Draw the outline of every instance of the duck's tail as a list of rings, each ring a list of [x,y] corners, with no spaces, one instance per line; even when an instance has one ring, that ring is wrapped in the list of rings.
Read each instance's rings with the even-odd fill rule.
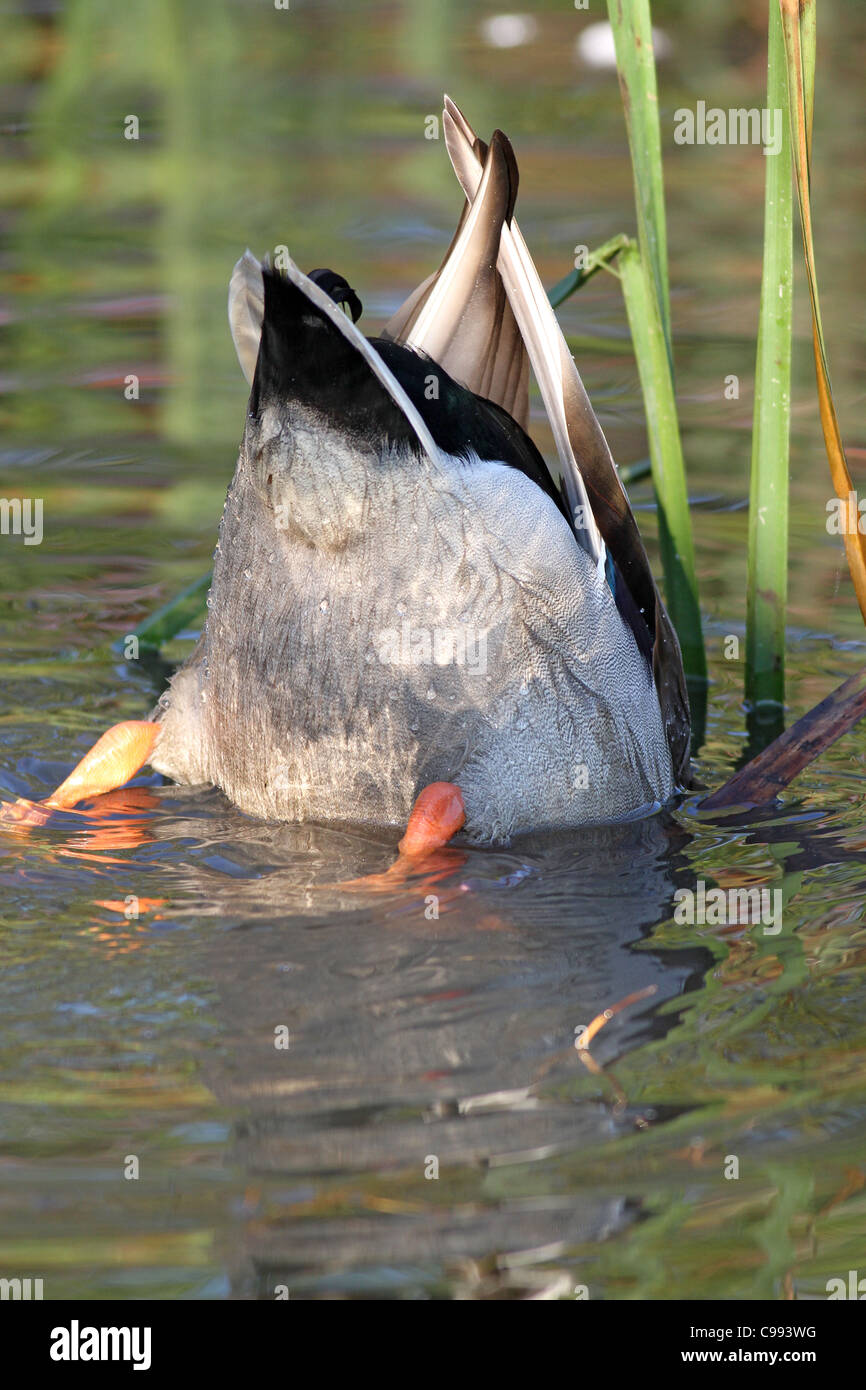
[[[514,216],[503,220],[497,263],[498,272],[540,389],[557,448],[564,491],[576,523],[586,519],[580,511],[588,504],[592,519],[591,528],[598,531],[649,630],[653,645],[653,672],[675,773],[681,784],[689,783],[690,713],[678,639],[658,591],[638,529],[608,445]],[[455,103],[446,96],[443,117],[446,147],[471,209],[483,191],[484,147]]]

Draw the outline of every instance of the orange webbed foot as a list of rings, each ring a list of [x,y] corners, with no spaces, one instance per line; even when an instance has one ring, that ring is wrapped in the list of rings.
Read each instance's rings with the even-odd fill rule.
[[[80,802],[120,788],[148,762],[160,732],[160,726],[152,721],[124,721],[107,730],[54,792],[41,803],[22,799],[0,807],[0,822],[9,826],[40,826],[45,824],[54,810],[70,810]]]
[[[462,793],[456,784],[445,782],[436,782],[425,788],[416,799],[409,820],[406,832],[397,847],[400,857],[410,860],[421,858],[445,846],[448,842],[465,824],[465,808]]]
[[[438,782],[429,785],[417,797],[410,815],[406,831],[398,844],[398,857],[385,873],[368,875],[336,885],[341,888],[358,888],[368,891],[393,891],[413,876],[430,871],[437,872],[439,877],[460,866],[463,861],[452,851],[442,852],[449,841],[465,824],[465,808],[460,788],[454,783]]]

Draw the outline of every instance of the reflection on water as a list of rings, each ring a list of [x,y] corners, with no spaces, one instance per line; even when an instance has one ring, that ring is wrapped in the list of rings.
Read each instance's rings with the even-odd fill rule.
[[[846,1200],[853,1226],[828,1225],[815,1255],[807,1237],[812,1225],[860,1170],[864,1121],[862,1027],[857,989],[865,963],[862,855],[833,817],[809,814],[708,826],[685,814],[524,842],[494,853],[462,848],[439,874],[373,900],[332,885],[387,864],[394,845],[351,828],[274,826],[244,820],[214,793],[161,789],[132,793],[104,819],[70,815],[20,839],[4,870],[7,961],[4,1081],[4,1262],[51,1270],[50,1289],[59,1294],[272,1297],[283,1284],[295,1294],[498,1296],[567,1292],[585,1282],[594,1296],[684,1296],[713,1251],[712,1291],[729,1296],[777,1296],[793,1278],[801,1292],[817,1292],[857,1233],[857,1182]],[[781,935],[765,936],[759,926],[676,926],[672,894],[704,876],[723,885],[781,884],[786,899]],[[575,1033],[607,1006],[653,986],[654,993],[612,1019],[593,1042],[591,1070],[574,1049]],[[743,1166],[736,1191],[721,1175],[732,1152]],[[141,1163],[137,1182],[122,1178],[131,1154]],[[673,1238],[682,1263],[672,1271],[665,1254]]]
[[[806,773],[780,812],[709,820],[691,803],[645,822],[522,841],[496,853],[455,846],[429,876],[371,898],[338,885],[388,865],[396,838],[346,826],[271,826],[239,816],[217,792],[142,785],[1,843],[0,1273],[43,1276],[47,1297],[304,1297],[571,1297],[584,1284],[592,1297],[823,1297],[827,1280],[864,1265],[866,1094],[863,731],[855,731]],[[300,262],[349,272],[375,325],[439,259],[458,207],[443,149],[422,132],[447,85],[481,128],[506,127],[522,160],[521,222],[550,284],[569,267],[573,246],[632,227],[631,191],[616,83],[574,61],[579,15],[533,3],[538,31],[527,47],[492,51],[478,26],[492,6],[309,4],[279,14],[237,3],[111,6],[90,0],[49,16],[24,4],[6,23],[4,123],[7,341],[0,493],[44,498],[45,542],[32,548],[4,536],[0,553],[1,795],[44,795],[106,724],[145,713],[164,675],[113,656],[111,645],[208,565],[246,400],[225,324],[225,287],[238,252],[286,241]],[[714,783],[736,762],[745,742],[741,664],[724,658],[725,637],[742,633],[746,499],[763,155],[677,148],[666,140],[678,370],[713,680],[699,774]],[[815,149],[827,153],[820,180],[823,309],[841,410],[856,448],[863,342],[848,302],[859,275],[863,193],[845,151],[862,146],[859,76],[866,24],[856,7],[836,3],[823,36]],[[825,471],[811,403],[809,344],[803,337],[795,397],[789,703],[799,714],[864,662],[862,632],[838,545],[824,531]],[[664,73],[664,110],[698,99],[761,105],[763,2],[733,23],[714,6],[657,3],[654,12],[675,43]],[[616,284],[596,281],[562,311],[619,460],[643,456],[640,402]],[[729,922],[679,923],[673,894],[700,883],[781,890],[782,931]],[[635,993],[594,1038],[589,1059],[574,1049],[575,1030]],[[646,485],[633,493],[651,544],[655,525]],[[140,114],[141,141],[122,140],[126,113]],[[741,375],[741,400],[723,398],[728,373]],[[128,373],[140,377],[139,400],[122,395]]]

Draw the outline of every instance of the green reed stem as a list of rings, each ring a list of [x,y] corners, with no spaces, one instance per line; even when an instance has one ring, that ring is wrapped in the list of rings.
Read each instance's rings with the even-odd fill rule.
[[[793,277],[793,199],[790,137],[787,120],[782,121],[781,149],[766,156],[763,266],[756,364],[749,511],[745,691],[749,704],[784,703],[788,538],[788,499]],[[786,63],[781,20],[777,0],[769,0],[767,107],[771,112],[788,109]]]

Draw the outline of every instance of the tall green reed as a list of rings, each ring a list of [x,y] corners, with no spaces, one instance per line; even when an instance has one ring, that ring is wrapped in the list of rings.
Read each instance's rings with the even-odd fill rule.
[[[608,0],[608,12],[613,33],[633,170],[639,245],[627,247],[620,257],[620,272],[645,403],[654,486],[659,513],[659,536],[667,605],[680,641],[686,675],[700,681],[706,677],[706,662],[701,625],[696,567],[675,392],[668,276],[667,241],[658,98],[649,0]]]
[[[785,633],[788,557],[788,493],[793,287],[792,191],[790,139],[783,120],[781,147],[766,157],[763,266],[757,347],[751,463],[747,571],[747,612],[745,693],[750,706],[783,706],[785,677]],[[782,27],[777,0],[769,0],[767,109],[772,112],[787,108],[787,79]]]

